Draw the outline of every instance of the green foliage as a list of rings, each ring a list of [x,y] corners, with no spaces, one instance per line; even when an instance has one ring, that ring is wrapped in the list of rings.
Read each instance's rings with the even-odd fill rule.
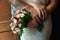
[[[26,26],[29,21],[30,19],[31,21],[32,16],[31,18],[30,12],[25,9],[22,10],[26,12],[26,13],[24,17],[21,17],[22,20],[18,22],[18,24],[22,24],[20,28],[20,32],[17,33],[21,35],[22,35],[24,27],[25,29],[26,27]]]

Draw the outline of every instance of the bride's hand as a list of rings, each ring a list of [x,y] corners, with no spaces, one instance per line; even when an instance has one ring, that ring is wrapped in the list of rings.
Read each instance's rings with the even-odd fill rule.
[[[38,4],[33,7],[38,11],[40,19],[44,20],[43,21],[47,19],[48,18],[48,14],[49,14],[47,9],[46,6],[41,4],[42,5]]]
[[[49,14],[47,9],[45,5],[39,3],[29,2],[27,3],[29,4],[35,8],[35,10],[39,11],[38,12],[39,18],[43,20],[46,20],[48,16],[48,14]]]
[[[32,18],[29,22],[28,21],[27,27],[31,27],[34,28],[38,26],[39,24],[43,23],[43,19],[42,21],[39,17],[38,11],[37,13],[36,9],[29,5],[25,7],[24,8],[30,11]],[[36,19],[37,17],[37,21]]]
[[[46,20],[48,16],[48,12],[45,5],[36,4],[35,6],[27,6],[26,9],[27,9],[31,12],[32,20],[30,20],[27,26],[31,27],[35,27],[39,25],[40,24],[42,24],[44,20]]]

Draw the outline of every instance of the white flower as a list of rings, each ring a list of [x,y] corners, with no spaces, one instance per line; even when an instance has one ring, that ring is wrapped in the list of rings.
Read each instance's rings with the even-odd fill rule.
[[[10,28],[13,24],[12,22],[10,25]]]
[[[21,13],[21,17],[24,17],[26,15],[22,14]]]
[[[28,13],[24,11],[23,11],[24,14]]]
[[[17,32],[15,31],[12,32],[15,34],[17,34]]]
[[[25,16],[22,12],[21,14],[17,14],[16,17],[19,18]]]
[[[12,25],[11,28],[12,31],[15,29]]]
[[[19,32],[21,30],[19,28],[15,28],[16,32]]]
[[[20,12],[23,12],[21,9]]]
[[[19,26],[20,28],[22,24],[20,22]]]

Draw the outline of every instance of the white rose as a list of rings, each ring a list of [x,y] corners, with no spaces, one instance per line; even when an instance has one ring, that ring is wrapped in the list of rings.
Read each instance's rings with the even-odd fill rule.
[[[19,32],[21,30],[19,28],[15,28],[16,32]]]
[[[16,17],[19,18],[25,16],[22,12],[21,14],[17,14]]]
[[[15,29],[12,25],[11,28],[12,31]]]
[[[21,17],[24,17],[26,15],[22,14],[21,13]]]
[[[12,32],[15,34],[17,34],[17,32],[15,31]]]
[[[20,22],[19,26],[20,28],[22,24]]]

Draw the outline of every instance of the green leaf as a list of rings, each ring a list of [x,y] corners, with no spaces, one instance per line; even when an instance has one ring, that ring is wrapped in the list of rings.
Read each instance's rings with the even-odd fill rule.
[[[26,15],[27,21],[28,21],[32,18],[30,14],[29,13]]]
[[[22,10],[29,13],[29,11],[25,9]]]
[[[23,17],[21,17],[22,21],[19,21],[18,24],[22,23],[20,24],[22,24],[20,28],[20,32],[17,33],[20,35],[22,35],[24,27],[25,29],[26,27],[26,26],[29,20],[31,20],[32,17],[31,16],[29,11],[25,9],[22,10],[26,12],[26,15]]]
[[[22,25],[20,29],[20,35],[22,35],[23,31],[23,29],[26,27]]]

